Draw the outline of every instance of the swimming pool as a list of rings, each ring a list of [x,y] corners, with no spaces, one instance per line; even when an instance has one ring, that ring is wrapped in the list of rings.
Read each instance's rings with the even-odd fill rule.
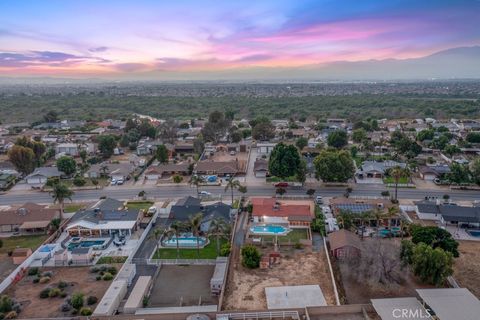
[[[467,230],[467,233],[474,237],[480,237],[480,230]]]
[[[82,241],[74,242],[70,242],[67,247],[69,251],[72,251],[73,249],[78,247],[85,248],[93,247],[94,250],[98,250],[103,249],[106,242],[106,240],[80,240]]]
[[[46,244],[48,245],[43,245],[43,246],[39,248],[39,252],[44,253],[48,253],[52,251],[56,248],[56,245],[52,244],[54,245],[50,245]]]
[[[290,230],[290,228],[279,225],[267,224],[263,225],[257,225],[250,228],[250,232],[254,234],[263,235],[286,235]]]
[[[186,234],[188,235],[183,235],[179,237],[178,238],[178,246],[182,248],[196,248],[197,246],[197,238],[190,234]],[[162,241],[162,246],[165,247],[177,247],[177,237],[173,237],[170,239]],[[200,247],[204,247],[208,242],[208,240],[204,237],[198,237],[198,246]]]

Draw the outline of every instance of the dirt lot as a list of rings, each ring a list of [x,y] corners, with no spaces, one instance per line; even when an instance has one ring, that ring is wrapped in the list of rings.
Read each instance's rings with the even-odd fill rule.
[[[324,251],[318,253],[295,253],[283,255],[280,264],[276,265],[272,268],[267,270],[263,270],[257,269],[253,270],[247,269],[239,264],[237,269],[232,268],[233,272],[231,279],[227,286],[223,308],[225,310],[251,310],[266,309],[267,305],[264,289],[267,287],[293,285],[309,285],[316,284],[320,285],[326,300],[329,305],[333,305],[335,301],[332,284]]]
[[[239,167],[240,171],[243,172],[246,170],[246,166],[248,157],[248,153],[246,152],[238,152],[234,155],[230,155],[229,152],[223,151],[218,151],[220,152],[215,152],[214,155],[209,157],[209,159],[215,161],[219,162],[230,161],[237,161],[238,159]]]
[[[44,284],[32,283],[33,277],[26,276],[18,283],[8,289],[6,293],[12,297],[22,305],[22,310],[19,315],[19,318],[28,318],[55,317],[70,316],[70,314],[61,312],[59,308],[62,304],[65,298],[58,297],[43,299],[39,298],[40,291],[47,287],[55,287],[61,280],[71,284],[63,290],[70,296],[74,293],[79,292],[83,293],[85,297],[94,296],[100,301],[103,295],[111,283],[111,281],[96,281],[95,274],[89,272],[89,267],[60,267],[58,268],[47,268],[40,270],[43,272],[48,271],[52,271],[53,275],[50,282]],[[94,310],[97,304],[90,306]]]
[[[454,270],[454,278],[456,279],[460,286],[468,288],[473,294],[480,298],[480,242],[472,241],[459,241],[459,250],[460,254],[459,258],[455,259]]]
[[[190,265],[186,266],[168,265],[164,265],[161,269],[156,279],[150,295],[149,307],[164,307],[201,305],[218,304],[217,298],[211,296],[210,289],[210,280],[213,274],[215,266],[207,265]]]
[[[7,278],[10,274],[10,273],[14,271],[17,266],[13,264],[12,258],[5,253],[6,254],[2,254],[4,253],[0,254],[0,281],[2,281]]]

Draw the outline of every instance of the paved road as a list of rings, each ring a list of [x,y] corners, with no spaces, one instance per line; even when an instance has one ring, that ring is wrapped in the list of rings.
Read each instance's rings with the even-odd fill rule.
[[[175,186],[170,185],[161,187],[149,186],[135,187],[137,186],[128,186],[105,190],[87,190],[77,191],[73,197],[73,201],[90,201],[99,199],[100,196],[106,196],[118,199],[125,200],[130,199],[138,195],[141,190],[145,190],[149,197],[153,197],[159,199],[176,198],[190,195],[195,196],[195,188],[183,185]],[[426,196],[435,196],[442,198],[444,194],[448,193],[453,201],[466,200],[480,200],[480,192],[472,190],[437,190],[415,189],[399,189],[398,196],[401,199],[422,199]],[[50,193],[35,191],[25,191],[23,192],[10,192],[0,196],[0,205],[12,204],[29,202],[48,203],[53,202]],[[380,185],[360,185],[356,184],[351,195],[356,196],[380,196],[380,192],[387,188]],[[274,195],[274,187],[265,185],[263,186],[248,186],[248,196],[270,196]],[[346,188],[340,187],[321,187],[315,186],[316,193],[325,197],[340,196],[344,194]],[[227,198],[229,197],[229,190],[226,194],[223,187],[201,187],[200,190],[205,190],[217,195],[220,194]],[[287,195],[305,195],[306,188],[299,189],[287,189]],[[241,194],[236,192],[237,196]]]

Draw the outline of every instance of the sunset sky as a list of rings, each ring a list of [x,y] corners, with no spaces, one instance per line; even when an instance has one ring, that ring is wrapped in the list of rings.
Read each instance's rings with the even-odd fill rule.
[[[0,4],[0,75],[97,76],[125,75],[149,72],[205,72],[262,67],[305,67],[337,61],[357,61],[375,59],[400,59],[422,57],[438,51],[461,46],[480,45],[480,0],[434,0],[326,1],[322,0],[216,1],[197,0],[153,1],[142,0],[128,1],[88,1],[44,0],[40,1],[2,0]]]

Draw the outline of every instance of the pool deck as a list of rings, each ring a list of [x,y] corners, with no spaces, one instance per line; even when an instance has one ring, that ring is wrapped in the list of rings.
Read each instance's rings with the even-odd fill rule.
[[[469,234],[466,230],[467,229],[458,228],[455,226],[446,226],[446,230],[450,232],[452,235],[454,239],[459,240],[479,241],[480,241],[480,237],[476,237]]]

